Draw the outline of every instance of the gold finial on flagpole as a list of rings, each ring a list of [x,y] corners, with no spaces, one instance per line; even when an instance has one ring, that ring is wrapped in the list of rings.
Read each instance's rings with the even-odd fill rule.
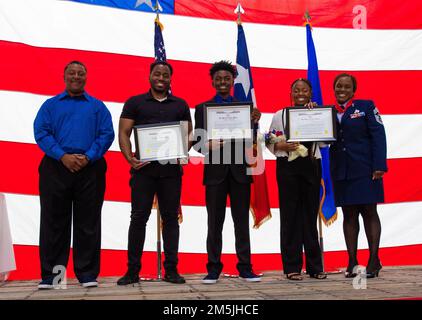
[[[160,5],[158,0],[156,0],[155,7],[154,5],[154,10],[156,13],[156,17],[155,22],[159,25],[161,30],[165,29],[164,28],[163,24],[160,22],[159,17],[159,11],[162,11],[162,9]]]
[[[304,21],[305,19],[307,23],[308,22],[312,19],[311,18],[309,14],[309,12],[307,9],[304,14]]]
[[[241,25],[242,23],[241,19],[241,15],[245,13],[245,12],[240,3],[239,1],[238,4],[235,10],[234,9],[234,13],[238,14],[237,15],[237,21],[238,25]]]
[[[307,9],[304,14],[303,18],[305,21],[304,25],[309,25],[311,28],[311,22],[310,24],[311,18],[310,14],[309,16],[309,12]]]
[[[156,19],[159,20],[159,5],[158,0],[157,0],[154,7],[154,11],[156,12]]]

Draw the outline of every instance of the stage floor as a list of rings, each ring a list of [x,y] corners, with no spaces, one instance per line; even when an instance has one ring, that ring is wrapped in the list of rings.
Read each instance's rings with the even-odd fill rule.
[[[306,274],[303,281],[292,281],[288,280],[278,272],[270,271],[265,272],[260,283],[250,283],[238,278],[222,276],[216,285],[205,285],[200,282],[205,274],[185,274],[186,284],[177,285],[161,281],[141,281],[138,285],[116,286],[117,277],[98,278],[99,287],[85,289],[74,279],[68,279],[65,289],[37,290],[39,280],[25,281],[8,281],[0,284],[0,300],[133,300],[256,300],[374,300],[397,299],[422,299],[422,266],[406,266],[404,267],[385,267],[381,270],[379,278],[371,279],[346,279],[342,273],[330,273],[326,280],[311,279]]]

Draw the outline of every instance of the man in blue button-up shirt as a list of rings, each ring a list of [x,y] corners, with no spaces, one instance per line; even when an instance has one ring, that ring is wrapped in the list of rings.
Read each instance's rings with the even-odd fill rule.
[[[97,286],[97,278],[100,268],[101,226],[101,210],[104,198],[106,163],[103,156],[113,142],[114,134],[111,115],[104,103],[86,93],[84,89],[86,82],[86,68],[81,62],[72,61],[64,69],[64,79],[66,88],[64,92],[45,101],[38,113],[34,122],[34,134],[36,142],[45,153],[39,167],[39,179],[41,214],[40,237],[41,282],[38,288],[43,289],[53,288],[56,266],[67,266],[71,236],[72,214],[74,223],[73,230],[73,254],[75,274],[84,287]]]

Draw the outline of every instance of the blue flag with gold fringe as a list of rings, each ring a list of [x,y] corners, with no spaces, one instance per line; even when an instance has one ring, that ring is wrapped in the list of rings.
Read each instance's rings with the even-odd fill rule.
[[[334,196],[330,173],[329,151],[329,147],[320,148],[322,159],[321,158],[322,174],[320,194],[320,204],[319,215],[327,226],[334,222],[337,218],[337,210],[335,205]],[[312,86],[312,101],[316,102],[319,105],[323,105],[322,95],[321,91],[318,68],[316,53],[312,35],[312,30],[309,22],[306,23],[307,45],[308,68],[307,77]]]

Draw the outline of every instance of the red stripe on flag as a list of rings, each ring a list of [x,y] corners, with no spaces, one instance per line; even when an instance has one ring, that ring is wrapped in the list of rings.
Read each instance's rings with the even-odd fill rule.
[[[39,250],[38,246],[14,245],[14,251],[17,269],[10,274],[10,280],[28,280],[40,278]],[[411,245],[405,246],[385,248],[380,248],[380,256],[383,266],[422,265],[422,245]],[[123,250],[101,250],[101,264],[100,277],[115,276],[121,276],[126,272],[127,252]],[[179,253],[179,260],[178,269],[181,274],[197,273],[206,273],[207,255],[198,253]],[[269,270],[282,270],[280,253],[274,253],[272,254],[253,254],[252,259],[253,267],[255,272],[259,272]],[[347,263],[347,251],[324,252],[324,265],[326,271],[331,271],[346,267]],[[156,266],[157,256],[155,252],[144,252],[142,258],[142,267],[141,276],[155,278],[157,273]],[[237,274],[236,266],[237,258],[235,254],[222,254],[222,260],[224,267],[223,273]],[[67,268],[67,278],[74,278],[72,258],[72,251]],[[367,261],[369,256],[368,250],[358,250],[358,257],[359,261]]]
[[[126,55],[64,49],[39,48],[12,42],[0,41],[0,50],[2,54],[0,65],[2,72],[0,79],[0,90],[27,92],[46,95],[55,95],[64,90],[63,75],[64,66],[71,60],[80,60],[87,65],[88,71],[87,91],[94,96],[105,101],[123,102],[131,96],[147,91],[150,87],[148,78],[149,70],[149,65],[153,60],[149,58]],[[364,98],[374,100],[381,114],[421,114],[420,107],[422,103],[422,95],[414,95],[410,101],[403,104],[403,92],[407,92],[409,84],[418,84],[422,76],[422,70],[417,71],[351,71],[358,79],[358,88],[355,99]],[[284,106],[290,105],[290,85],[295,79],[306,76],[306,70],[295,70],[253,67],[254,83],[258,106],[262,112],[275,112]],[[210,64],[169,60],[175,71],[172,82],[173,93],[185,99],[192,108],[197,104],[213,96],[215,92],[211,85],[209,74]],[[335,76],[344,71],[319,71],[324,103],[333,105],[334,101],[332,85]],[[37,68],[37,73],[30,72],[35,64]]]
[[[319,27],[348,28],[354,28],[353,20],[365,10],[367,19],[367,29],[417,29],[422,28],[422,20],[420,16],[422,1],[402,1],[399,6],[396,0],[317,0],[304,0],[300,1],[282,0],[267,0],[265,1],[243,1],[242,3],[245,13],[242,17],[242,21],[248,22],[300,26],[304,24],[303,15],[308,10],[314,24]],[[189,16],[233,21],[237,18],[234,13],[238,0],[220,0],[216,1],[200,0],[176,0],[175,5],[175,14]]]
[[[34,144],[28,144],[0,141],[0,147],[3,155],[10,155],[0,158],[0,192],[35,195],[39,195],[38,186],[38,165],[44,153]],[[422,158],[411,158],[407,159],[388,159],[389,172],[385,176],[385,199],[387,203],[415,201],[422,201],[422,172],[419,170],[410,175],[402,168],[422,168]],[[110,151],[105,154],[108,166],[107,177],[106,200],[130,202],[129,173],[129,166],[120,152]],[[203,168],[202,164],[195,165],[191,163],[184,167],[182,197],[182,205],[205,206],[205,192],[202,184]],[[278,208],[278,190],[276,182],[276,162],[272,160],[266,160],[266,172],[271,208]],[[22,177],[26,178],[23,183]]]

